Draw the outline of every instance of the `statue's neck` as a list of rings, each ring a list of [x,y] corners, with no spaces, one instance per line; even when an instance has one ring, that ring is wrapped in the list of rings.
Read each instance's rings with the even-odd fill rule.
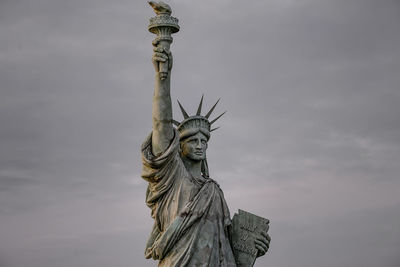
[[[183,157],[182,159],[185,167],[186,167],[187,170],[192,176],[200,178],[201,176],[201,161],[194,161]]]

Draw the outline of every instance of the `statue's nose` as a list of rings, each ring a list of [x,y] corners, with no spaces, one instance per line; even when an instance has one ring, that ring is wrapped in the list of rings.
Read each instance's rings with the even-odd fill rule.
[[[201,143],[199,140],[196,145],[196,149],[201,149]]]

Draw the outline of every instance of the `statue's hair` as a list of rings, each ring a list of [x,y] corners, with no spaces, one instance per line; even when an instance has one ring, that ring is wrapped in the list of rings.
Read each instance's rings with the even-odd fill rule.
[[[190,128],[185,130],[181,132],[180,133],[179,139],[181,142],[190,137],[197,134],[199,131],[207,137],[207,142],[210,138],[210,132],[203,128]]]

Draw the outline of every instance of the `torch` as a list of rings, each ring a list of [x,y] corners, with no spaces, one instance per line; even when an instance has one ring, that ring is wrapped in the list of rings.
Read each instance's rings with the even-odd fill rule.
[[[150,18],[150,23],[148,27],[149,31],[157,35],[153,43],[158,44],[158,46],[163,48],[167,52],[169,52],[170,46],[173,40],[171,34],[179,31],[178,19],[171,16],[172,11],[170,6],[161,1],[157,3],[152,1],[148,1],[150,5],[154,10],[157,16]],[[160,79],[163,80],[167,78],[168,74],[168,62],[159,62],[159,69]]]

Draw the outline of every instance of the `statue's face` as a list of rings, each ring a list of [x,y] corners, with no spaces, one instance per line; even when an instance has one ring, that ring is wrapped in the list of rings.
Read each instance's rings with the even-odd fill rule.
[[[207,142],[207,138],[203,133],[199,132],[181,141],[181,148],[182,156],[190,160],[196,161],[200,161],[207,158],[206,157]]]

